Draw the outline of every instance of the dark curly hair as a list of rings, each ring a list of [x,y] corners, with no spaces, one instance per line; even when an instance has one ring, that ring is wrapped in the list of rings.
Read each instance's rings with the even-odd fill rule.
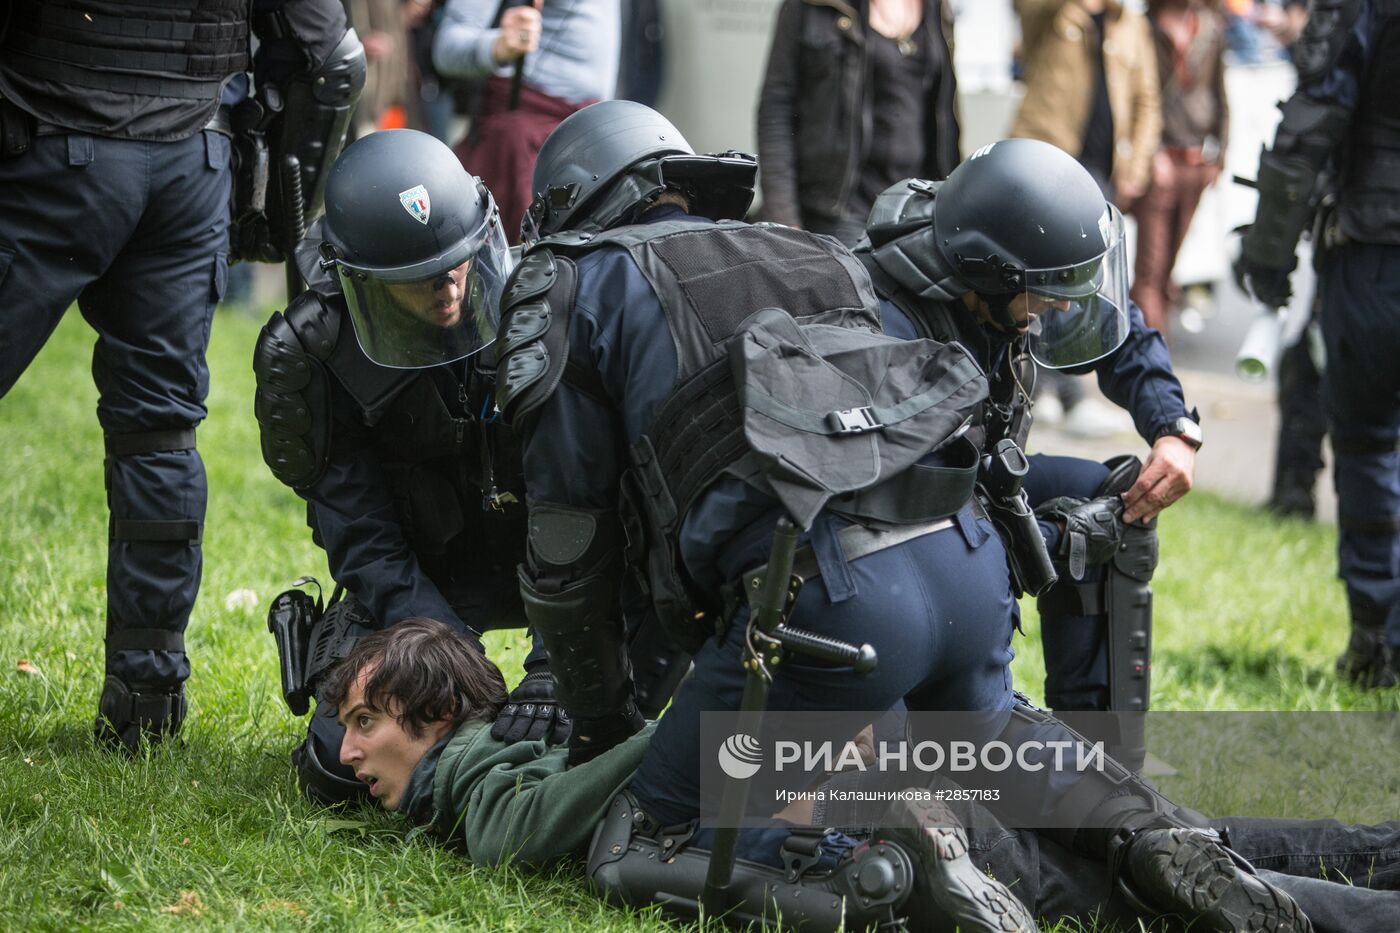
[[[362,672],[369,672],[362,692],[365,703],[374,710],[392,714],[414,738],[422,735],[427,725],[449,718],[454,727],[468,720],[492,721],[506,701],[507,691],[501,671],[464,637],[440,621],[415,616],[361,638],[347,656],[331,669],[318,692],[318,701],[340,707]]]

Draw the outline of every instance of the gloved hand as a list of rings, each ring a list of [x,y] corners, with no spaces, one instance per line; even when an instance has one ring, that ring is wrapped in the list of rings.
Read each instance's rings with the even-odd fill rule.
[[[1264,265],[1252,258],[1247,242],[1242,248],[1232,267],[1235,280],[1240,289],[1265,306],[1276,309],[1286,306],[1291,298],[1290,274],[1296,265],[1296,256],[1288,268]]]
[[[621,743],[645,727],[646,721],[629,698],[623,711],[603,719],[579,720],[571,736],[567,766],[572,767],[589,761]]]
[[[1123,528],[1121,517],[1123,509],[1122,497],[1115,495],[1088,500],[1072,497],[1058,497],[1041,504],[1035,511],[1037,516],[1062,524],[1063,532],[1053,555],[1057,562],[1066,566],[1073,580],[1082,580],[1086,567],[1105,564],[1112,558],[1121,541]]]
[[[569,740],[573,726],[566,711],[556,702],[554,678],[547,668],[539,668],[526,675],[509,696],[506,704],[501,710],[491,729],[492,739],[509,743],[544,740],[553,745],[561,744]]]

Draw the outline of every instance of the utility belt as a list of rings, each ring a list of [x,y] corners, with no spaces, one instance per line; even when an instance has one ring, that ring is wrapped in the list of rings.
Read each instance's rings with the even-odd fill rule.
[[[232,109],[229,105],[220,104],[215,110],[201,130],[210,130],[232,137],[233,133],[232,116]],[[84,132],[73,128],[57,125],[41,120],[35,120],[33,131],[34,137],[61,135]]]
[[[955,527],[956,516],[948,516],[934,520],[889,528],[874,528],[854,523],[839,529],[836,534],[844,560],[848,563],[921,537]],[[760,596],[767,567],[766,563],[743,573],[737,581],[721,588],[726,619],[730,618],[741,603],[752,606]],[[794,553],[791,575],[793,600],[803,583],[822,577],[822,570],[814,548],[808,543]],[[975,496],[968,502],[975,518],[987,518],[987,513]]]

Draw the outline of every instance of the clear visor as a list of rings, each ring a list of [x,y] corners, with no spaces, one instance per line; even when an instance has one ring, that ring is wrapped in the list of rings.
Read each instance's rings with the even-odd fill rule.
[[[424,368],[457,361],[489,347],[496,340],[501,292],[514,264],[498,219],[492,214],[473,252],[468,244],[464,257],[455,266],[426,277],[403,278],[403,270],[359,270],[338,261],[336,267],[358,341],[365,354],[378,365],[395,368]]]
[[[1026,290],[1014,298],[1009,309],[1016,320],[1028,320],[1028,350],[1038,364],[1054,370],[1093,363],[1119,348],[1129,335],[1128,280],[1122,215],[1110,206],[1101,227],[1108,247],[1101,256],[1079,265],[1054,269],[1025,271]]]

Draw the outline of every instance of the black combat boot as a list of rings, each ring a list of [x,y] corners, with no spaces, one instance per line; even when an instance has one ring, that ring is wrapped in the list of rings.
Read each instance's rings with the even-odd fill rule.
[[[119,678],[109,674],[106,679],[94,728],[95,736],[99,744],[133,754],[138,753],[143,736],[153,746],[178,734],[186,714],[188,704],[182,685],[151,687],[127,684]]]
[[[1349,593],[1351,624],[1350,635],[1346,650],[1336,659],[1337,674],[1361,688],[1388,688],[1400,685],[1400,661],[1394,648],[1386,644],[1385,637],[1387,610],[1353,593]]]
[[[1120,883],[1130,896],[1151,912],[1177,917],[1189,930],[1216,933],[1311,933],[1312,925],[1295,902],[1285,893],[1256,876],[1248,863],[1233,853],[1212,834],[1184,828],[1145,829],[1131,835],[1118,866]]]
[[[1031,912],[1004,884],[980,870],[970,857],[967,834],[947,804],[934,799],[916,799],[912,793],[909,798],[895,803],[882,821],[876,836],[900,843],[913,858],[919,869],[923,898],[916,897],[908,903],[913,929],[944,928],[937,920],[950,919],[962,933],[1040,933]],[[929,917],[924,898],[930,899],[947,918]]]
[[[1316,505],[1313,491],[1315,483],[1316,474],[1313,470],[1280,468],[1276,472],[1272,492],[1266,504],[1267,510],[1277,517],[1289,517],[1310,520],[1315,517]]]

